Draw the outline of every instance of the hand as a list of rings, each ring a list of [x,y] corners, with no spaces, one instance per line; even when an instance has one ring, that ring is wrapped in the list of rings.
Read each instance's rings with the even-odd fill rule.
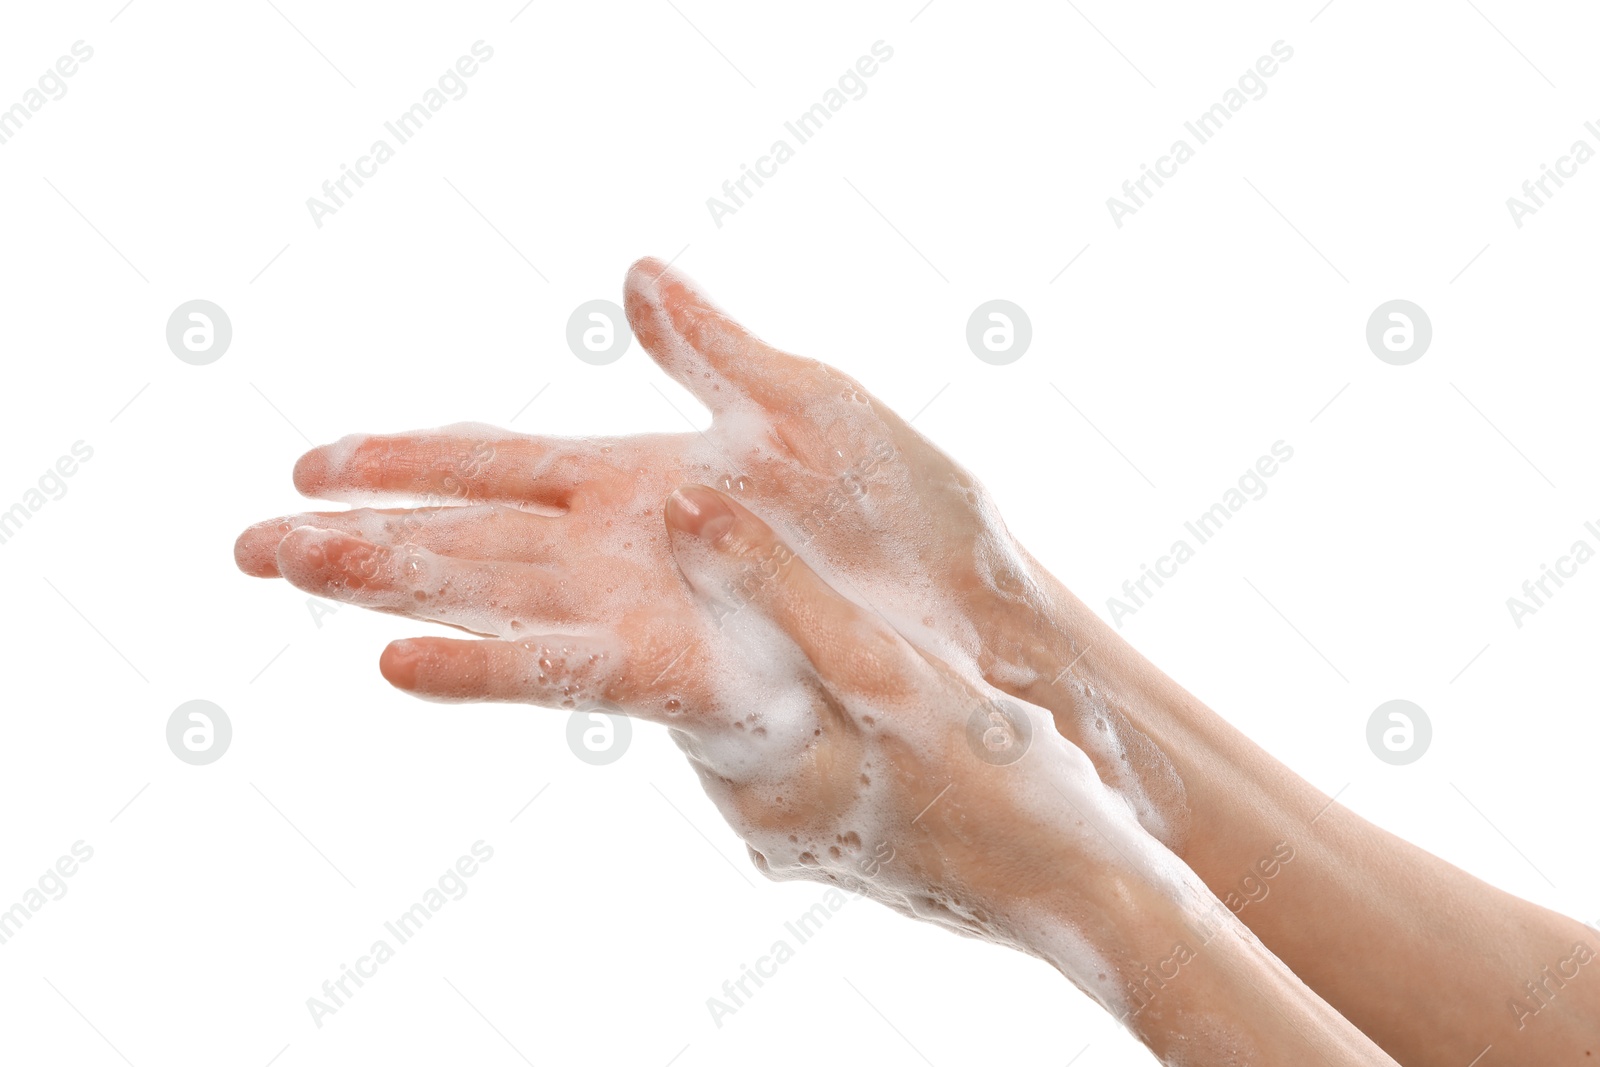
[[[705,627],[702,641],[712,662],[743,665],[703,677],[693,705],[663,710],[635,670],[629,644],[606,650],[584,639],[528,637],[513,641],[424,638],[394,643],[384,654],[385,675],[419,695],[455,700],[464,694],[563,706],[612,701],[625,713],[666,722],[712,798],[770,878],[825,880],[868,895],[901,912],[1044,958],[1121,1020],[1167,1062],[1306,1062],[1391,1063],[1263,950],[1181,862],[1140,827],[1130,808],[1101,784],[1087,756],[1058,735],[1046,711],[1004,698],[963,661],[945,662],[913,646],[878,616],[832,589],[763,522],[726,495],[689,486],[667,500],[665,537],[675,576]],[[332,531],[298,527],[277,553],[291,579],[303,583],[303,562],[315,559],[320,576],[384,597],[403,597],[434,584],[427,560],[413,568],[401,554]],[[485,560],[475,566],[480,589],[507,589],[520,564]]]
[[[385,677],[404,690],[435,700],[496,700],[570,707],[609,705],[626,714],[667,724],[726,818],[747,843],[756,866],[771,877],[828,880],[871,895],[902,912],[1034,952],[1061,965],[1056,946],[1039,938],[1042,917],[1069,914],[1107,946],[1128,936],[1105,916],[1129,912],[1130,884],[1149,888],[1187,874],[1103,787],[1084,754],[1057,735],[1046,712],[1004,699],[968,666],[953,666],[918,651],[880,617],[833,590],[764,523],[731,498],[706,487],[674,491],[653,535],[666,576],[648,576],[663,618],[632,578],[613,574],[618,614],[587,636],[508,632],[530,604],[548,611],[550,578],[519,557],[462,559],[407,545],[393,548],[332,529],[298,525],[277,543],[277,568],[307,591],[504,635],[504,640],[416,638],[392,642],[379,662]],[[1094,972],[1069,975],[1106,1004],[1117,1002],[1119,985],[1096,963]],[[518,511],[500,508],[460,527],[475,536]],[[425,528],[440,547],[457,527],[452,513]],[[369,533],[404,517],[361,515]]]
[[[708,793],[747,844],[756,866],[775,879],[826,879],[872,896],[901,911],[976,936],[1052,954],[1023,923],[1031,907],[1056,913],[1067,900],[1101,941],[1123,938],[1088,902],[1110,904],[1112,881],[1154,887],[1182,869],[1101,785],[1085,756],[1055,733],[1046,712],[1005,699],[961,664],[947,664],[915,648],[879,617],[833,590],[762,521],[731,498],[706,487],[684,487],[667,499],[666,522],[672,566],[706,624],[718,659],[743,665],[708,680],[705,704],[673,719],[673,736],[690,759]],[[636,713],[631,691],[594,677],[589,683],[619,699],[623,711]],[[540,703],[548,693],[537,686],[524,697]],[[1077,973],[1091,987],[1102,980]]]
[[[508,639],[554,630],[585,635],[596,655],[627,645],[630,694],[661,716],[701,700],[700,678],[739,666],[718,659],[707,626],[671,567],[657,504],[677,484],[714,484],[759,511],[841,591],[872,608],[921,647],[977,663],[987,680],[1023,697],[1041,684],[1030,653],[1041,642],[1052,644],[1050,662],[1068,662],[1079,642],[1052,591],[1059,588],[1010,536],[982,485],[854,381],[821,363],[776,351],[705,300],[686,278],[653,260],[642,260],[628,272],[625,298],[630,324],[651,357],[714,412],[707,432],[600,439],[563,439],[515,435],[478,425],[383,437],[351,437],[306,454],[295,467],[295,484],[305,494],[361,504],[432,497],[450,506],[405,510],[302,514],[260,524],[243,534],[235,552],[243,570],[266,577],[280,572],[310,592]],[[1057,729],[1084,748],[1103,777],[1135,805],[1144,824],[1170,845],[1183,836],[1181,787],[1160,753],[1099,695],[1085,688],[1070,707],[1057,707]],[[461,699],[495,699],[488,646],[468,652],[459,674]],[[416,586],[362,581],[359,566],[380,570],[404,567]],[[304,524],[356,536],[364,544],[290,531]],[[362,556],[353,566],[325,567],[329,553]],[[389,655],[385,675],[404,687],[399,658]],[[486,560],[502,564],[491,578],[477,569]]]
[[[859,881],[911,857],[872,892],[899,908],[1044,955],[1157,1045],[1186,1042],[1187,991],[1143,1002],[1141,969],[1163,962],[1211,898],[1147,838],[1108,866],[1085,863],[1083,846],[1130,822],[1126,800],[1143,825],[1169,846],[1182,836],[1183,783],[1121,707],[1168,703],[1186,709],[1163,733],[1181,741],[1193,699],[1168,694],[1134,653],[1014,544],[977,484],[852,382],[821,365],[772,351],[699,299],[683,280],[642,263],[630,274],[628,304],[635,330],[660,363],[714,406],[717,421],[709,433],[574,442],[524,437],[474,425],[390,438],[350,438],[302,457],[295,481],[304,492],[366,504],[396,498],[445,506],[298,515],[257,525],[240,537],[235,556],[247,573],[284,576],[310,592],[500,637],[489,641],[408,640],[389,646],[379,666],[395,685],[435,699],[614,703],[671,725],[746,840],[766,842],[768,871]],[[888,811],[927,840],[874,841],[840,817],[795,823],[776,801],[807,783],[805,813],[847,800],[853,758],[871,780],[863,747],[816,745],[811,772],[768,797],[733,747],[772,728],[714,682],[750,673],[751,658],[724,634],[764,617],[723,600],[720,615],[673,571],[672,542],[658,521],[660,497],[681,481],[712,481],[745,500],[769,504],[777,524],[850,600],[909,637],[992,708],[996,688],[1055,709],[1055,725],[1078,749],[1046,729],[1035,733],[1091,762],[1118,797],[1104,822],[1102,789],[1069,822],[1039,808],[1037,789],[987,791],[939,763],[885,762],[905,788]],[[1271,1018],[1319,1017],[1331,1032],[1347,1026],[1314,1000],[1285,1015],[1282,1002],[1309,996],[1259,945],[1226,938],[1189,966],[1218,971],[1205,989],[1209,1012],[1226,1013],[1257,995],[1278,1001]],[[852,722],[816,679],[768,694],[813,693],[816,721]],[[973,826],[994,824],[1027,846],[1004,845],[981,863]],[[1092,643],[1096,651],[1082,679],[1074,666]],[[911,797],[928,798],[906,822]]]

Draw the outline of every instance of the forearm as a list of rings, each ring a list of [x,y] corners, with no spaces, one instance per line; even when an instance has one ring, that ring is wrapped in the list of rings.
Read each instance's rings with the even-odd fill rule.
[[[1335,1067],[1394,1066],[1393,1059],[1309,988],[1269,951],[1223,905],[1201,887],[1174,897],[1170,887],[1122,886],[1119,896],[1097,901],[1102,969],[1083,975],[1082,925],[1067,925],[1073,935],[1062,946],[1047,940],[1039,954],[1079,985],[1097,984],[1091,991],[1161,1062],[1197,1067],[1232,1065],[1302,1064]]]
[[[1135,773],[1172,774],[1182,785],[1172,847],[1257,936],[1306,983],[1407,1067],[1462,1067],[1489,1048],[1476,1065],[1584,1062],[1587,1052],[1600,1053],[1600,957],[1600,938],[1578,923],[1498,890],[1344,810],[1297,776],[1150,664],[1072,595],[1051,581],[1046,583],[1041,611],[1009,648],[1028,668],[1011,675],[1035,679],[1015,693],[1052,711],[1064,733],[1083,729],[1086,717],[1108,713],[1114,724],[1147,740],[1168,766],[1138,768]],[[1271,871],[1270,891],[1254,900],[1250,889],[1264,885],[1263,871]],[[1098,712],[1084,708],[1087,694],[1104,706]]]

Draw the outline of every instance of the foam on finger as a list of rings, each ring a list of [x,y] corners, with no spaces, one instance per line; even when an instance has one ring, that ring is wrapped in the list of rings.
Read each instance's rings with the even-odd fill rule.
[[[529,464],[539,461],[544,450],[531,438],[483,423],[463,422],[434,429],[387,435],[351,434],[305,453],[295,465],[294,485],[303,495],[355,504],[367,504],[388,500],[436,505],[469,503],[495,499],[518,499],[528,492],[537,492],[537,483],[526,479]]]
[[[513,639],[580,616],[565,578],[548,568],[514,562],[459,560],[410,543],[393,547],[373,543],[342,531],[305,526],[292,530],[278,545],[276,558],[279,571],[292,584],[308,592],[344,602],[457,626],[474,632]]]
[[[564,708],[586,707],[613,697],[621,659],[616,647],[602,638],[573,636],[547,636],[516,641],[420,638],[395,641],[384,649],[378,668],[392,685],[423,698],[444,702],[486,701],[532,703]]]

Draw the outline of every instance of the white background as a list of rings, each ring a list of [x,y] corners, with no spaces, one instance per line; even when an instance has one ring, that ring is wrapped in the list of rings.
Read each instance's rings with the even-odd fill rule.
[[[762,1063],[1149,1063],[1144,1052],[1044,965],[853,902],[719,1030],[705,1004],[823,891],[760,880],[663,733],[643,725],[618,763],[591,768],[566,748],[566,714],[528,707],[434,707],[390,690],[375,669],[384,642],[429,627],[346,607],[316,623],[303,593],[237,573],[230,546],[247,523],[299,508],[288,473],[310,442],[473,419],[558,435],[679,429],[694,404],[634,347],[610,367],[582,364],[564,346],[565,319],[584,300],[619,297],[623,270],[639,254],[672,258],[771,342],[842,367],[916,425],[985,480],[1025,544],[1097,610],[1280,438],[1295,458],[1124,630],[1139,649],[1308,779],[1363,815],[1510,891],[1592,921],[1600,914],[1593,825],[1597,562],[1517,629],[1504,602],[1600,519],[1594,464],[1597,160],[1517,229],[1504,202],[1600,118],[1593,12],[1583,5],[1446,2],[1192,5],[885,3],[777,7],[707,1],[339,5],[100,0],[74,5],[7,5],[0,37],[0,106],[10,106],[78,39],[95,55],[0,151],[6,377],[0,508],[11,506],[79,439],[95,454],[0,552],[7,603],[0,907],[10,906],[80,838],[95,855],[0,953],[0,1059],[66,1064],[619,1063],[651,1067]],[[319,1030],[304,1004],[480,838],[496,851],[457,900]],[[468,87],[320,230],[304,205],[481,38],[495,50]],[[1279,39],[1295,50],[1267,87],[1119,230],[1104,204]],[[881,39],[895,54],[825,129],[719,229],[704,204]],[[977,361],[962,336],[971,309],[996,296],[1021,304],[1034,323],[1032,349],[1005,368]],[[1380,363],[1363,341],[1367,315],[1393,297],[1417,301],[1433,319],[1433,347],[1410,367]],[[232,749],[207,768],[179,763],[163,738],[171,710],[194,697],[216,701],[233,719]],[[194,297],[217,301],[233,320],[233,347],[209,367],[181,364],[165,346],[168,314]],[[1421,762],[1391,768],[1366,749],[1367,716],[1395,696],[1425,707],[1436,736]]]

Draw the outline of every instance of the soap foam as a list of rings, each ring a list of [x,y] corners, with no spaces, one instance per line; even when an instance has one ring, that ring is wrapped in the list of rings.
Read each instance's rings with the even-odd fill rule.
[[[703,687],[710,699],[673,733],[707,788],[771,876],[821,878],[863,891],[907,914],[1044,956],[1111,1011],[1126,1016],[1129,1004],[1117,970],[1085,935],[1091,920],[1018,906],[1001,916],[968,885],[918,885],[905,861],[865,875],[862,860],[906,833],[890,765],[890,744],[908,746],[930,767],[951,758],[950,738],[964,739],[965,717],[935,704],[876,707],[819,719],[830,698],[797,648],[758,609],[736,605],[703,633],[718,654]],[[784,372],[810,375],[789,410],[771,414],[703,367],[705,359],[669,330],[660,361],[682,376],[692,367],[702,393],[715,392],[718,412],[710,432],[659,438],[663,453],[681,458],[675,479],[719,487],[763,517],[825,581],[951,669],[977,693],[991,692],[979,670],[985,636],[938,574],[970,572],[993,587],[1029,573],[1031,565],[1014,547],[977,481],[958,468],[937,491],[969,504],[976,548],[965,558],[938,558],[953,543],[920,502],[931,487],[903,461],[894,441],[912,432],[895,417],[879,415],[863,390],[839,373],[797,359]],[[1049,827],[1108,872],[1122,871],[1160,887],[1184,908],[1209,893],[1169,849],[1187,819],[1181,784],[1159,752],[1141,750],[1125,718],[1087,683],[1075,683],[1085,742],[1110,772],[1104,782],[1087,754],[1059,737],[1048,712],[1016,700],[1033,724],[1033,745],[1018,773],[1003,779],[1033,821]],[[669,486],[645,463],[633,468],[633,494],[604,500],[611,519],[584,548],[644,567],[673,565],[660,511]],[[472,626],[515,640],[539,620],[517,619],[490,582],[458,573],[444,578],[426,552],[417,552],[414,573],[423,594],[482,604]],[[785,820],[796,800],[783,792],[817,771],[813,759],[821,740],[860,746],[859,775],[853,768],[840,802],[804,826]],[[542,657],[537,681],[575,691],[582,667],[561,654]],[[580,438],[561,442],[561,450],[619,465],[632,454],[612,443]],[[332,473],[349,463],[367,437],[343,438],[325,452]],[[469,423],[438,430],[502,442],[506,432]],[[664,317],[657,287],[635,283],[628,294]],[[338,487],[328,495],[354,503],[384,495]],[[728,340],[725,360],[745,358]],[[807,501],[810,511],[794,516],[794,500]],[[845,421],[839,420],[838,401],[852,405]],[[686,704],[691,693],[663,696]]]
[[[1074,899],[1069,886],[1057,887],[1048,904],[986,899],[984,892],[946,872],[943,883],[931,885],[908,858],[864,875],[859,865],[864,850],[929,848],[930,840],[913,828],[891,768],[899,748],[914,754],[914,764],[930,769],[970,755],[951,747],[951,737],[964,738],[967,714],[989,689],[980,681],[963,688],[942,678],[931,664],[918,692],[866,699],[850,694],[818,695],[828,684],[755,604],[738,600],[747,560],[729,561],[701,545],[685,544],[680,559],[691,582],[718,622],[724,661],[739,664],[718,674],[712,689],[722,729],[678,738],[710,793],[751,848],[759,868],[776,879],[804,878],[830,880],[921,920],[1042,956],[1119,1018],[1130,1015],[1129,978],[1084,932],[1101,925],[1086,903],[1062,906]],[[1179,859],[1144,829],[1136,805],[1104,784],[1087,754],[1055,733],[1049,712],[1015,701],[1032,726],[1033,744],[1014,768],[993,768],[985,787],[1009,795],[1023,827],[1042,828],[1049,839],[1066,843],[1094,868],[1159,890],[1175,903],[1174,913],[1204,919],[1209,892]],[[812,741],[838,747],[838,759],[854,773],[857,758],[863,771],[833,803],[816,806],[810,822],[798,821],[784,791],[819,786]],[[872,649],[874,618],[865,615],[858,647]]]
[[[793,509],[783,487],[816,482],[816,476],[771,446],[770,416],[753,405],[734,404],[730,413],[719,414],[715,430],[718,437],[738,441],[727,453],[757,456],[756,467],[773,466],[780,477],[752,481],[752,498],[745,500],[837,591],[883,617],[912,643],[960,670],[969,681],[979,682],[984,639],[959,600],[935,577],[950,567],[970,566],[993,585],[995,574],[1026,575],[1029,566],[1009,543],[992,533],[1004,529],[977,483],[958,468],[949,490],[967,495],[984,518],[978,525],[976,560],[923,559],[896,545],[939,544],[932,517],[916,504],[926,491],[903,462],[881,462],[854,484],[860,491],[840,496],[835,485],[825,486],[825,500],[841,499],[841,506],[827,509],[825,527],[788,518]],[[1124,797],[1147,829],[1170,848],[1182,847],[1189,815],[1183,785],[1170,761],[1099,694],[1080,685],[1078,708],[1083,725],[1080,735],[1107,774],[1107,784]],[[870,557],[853,565],[837,563],[835,556],[852,554]],[[825,554],[811,546],[824,537],[831,547]],[[831,549],[838,541],[850,546],[837,553]],[[765,498],[776,498],[772,508],[764,508]],[[724,419],[732,429],[724,435]]]

